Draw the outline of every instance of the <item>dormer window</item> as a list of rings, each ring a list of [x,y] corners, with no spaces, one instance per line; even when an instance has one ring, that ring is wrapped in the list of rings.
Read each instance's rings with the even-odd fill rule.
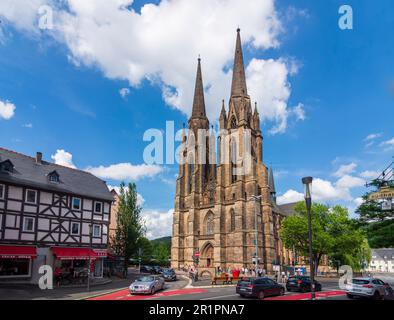
[[[7,172],[12,173],[14,168],[14,167],[13,163],[9,160],[6,160],[0,163],[0,171],[5,172]]]
[[[56,183],[60,182],[60,178],[59,174],[55,171],[52,172],[48,174],[48,178],[50,182],[54,182]]]

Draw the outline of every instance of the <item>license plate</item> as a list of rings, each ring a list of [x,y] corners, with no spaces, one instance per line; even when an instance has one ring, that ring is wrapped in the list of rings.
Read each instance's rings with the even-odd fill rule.
[[[244,288],[240,288],[240,291],[246,291],[248,289]]]

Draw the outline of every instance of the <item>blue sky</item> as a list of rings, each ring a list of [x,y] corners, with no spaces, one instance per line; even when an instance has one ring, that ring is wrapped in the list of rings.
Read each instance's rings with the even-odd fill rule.
[[[257,100],[263,118],[264,162],[274,166],[278,196],[283,202],[297,200],[302,192],[301,177],[310,174],[317,179],[314,187],[316,198],[325,203],[341,203],[353,211],[366,189],[361,185],[388,164],[394,153],[393,111],[394,93],[394,39],[390,33],[394,26],[391,1],[346,1],[353,9],[353,30],[341,30],[338,26],[340,1],[286,0],[254,0],[256,7],[239,8],[236,1],[229,0],[229,5],[222,8],[220,3],[197,1],[193,4],[180,0],[146,6],[145,1],[117,1],[129,4],[130,15],[117,20],[120,8],[114,4],[86,1],[95,11],[69,0],[69,8],[58,8],[55,1],[30,0],[28,7],[21,1],[4,1],[0,6],[1,29],[0,36],[0,146],[31,155],[40,150],[48,161],[60,150],[56,159],[82,169],[93,168],[112,186],[118,186],[121,180],[135,181],[143,202],[150,237],[169,235],[175,188],[176,165],[143,166],[143,150],[148,144],[141,139],[148,128],[164,130],[166,121],[174,121],[178,130],[187,119],[191,108],[197,55],[201,53],[208,112],[211,122],[215,123],[222,98],[228,100],[236,27],[241,27],[251,98]],[[53,5],[55,30],[41,30],[37,28],[37,7],[44,4]],[[82,22],[107,19],[108,29]],[[129,90],[124,98],[119,92],[123,87]],[[224,28],[217,28],[215,22],[223,20]],[[211,10],[212,16],[203,15],[204,10]],[[275,17],[259,25],[259,20]],[[119,168],[118,164],[127,164],[126,169]],[[286,126],[275,130],[285,120]],[[65,27],[74,24],[72,32]],[[173,18],[184,14],[186,19]]]

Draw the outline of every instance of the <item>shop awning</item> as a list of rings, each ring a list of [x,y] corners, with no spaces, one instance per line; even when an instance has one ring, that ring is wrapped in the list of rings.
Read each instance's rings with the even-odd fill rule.
[[[32,246],[18,246],[4,245],[0,245],[0,258],[3,259],[34,259],[38,256],[37,255],[36,247]]]
[[[107,251],[106,249],[100,250],[94,250],[87,248],[76,248],[56,247],[51,247],[52,251],[56,258],[62,260],[84,260],[100,258],[108,256],[107,255]]]

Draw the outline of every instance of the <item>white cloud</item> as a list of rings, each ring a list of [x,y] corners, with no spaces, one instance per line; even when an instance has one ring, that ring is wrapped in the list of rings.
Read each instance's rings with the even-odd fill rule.
[[[128,88],[121,88],[119,91],[119,93],[124,100],[130,93],[130,89]]]
[[[143,204],[144,206],[145,200],[141,194],[137,193],[137,205],[141,206],[142,208]],[[119,194],[120,194],[120,186],[117,186],[107,185],[109,190],[111,191],[114,190]],[[126,185],[125,190],[127,190],[128,189]]]
[[[50,157],[55,161],[55,165],[56,164],[72,168],[76,168],[77,167],[73,164],[72,157],[73,157],[71,153],[67,152],[66,151],[62,149],[58,149],[55,154]]]
[[[123,180],[127,180],[136,181],[142,178],[147,177],[152,177],[162,172],[162,167],[155,165],[148,165],[144,164],[138,165],[134,165],[130,163],[121,163],[108,166],[90,167],[86,168],[85,170],[100,178],[105,179],[110,179],[119,181]]]
[[[279,47],[278,37],[284,30],[277,13],[274,0],[207,0],[193,1],[183,0],[161,1],[158,5],[150,3],[144,5],[139,12],[132,10],[132,0],[65,0],[61,10],[59,4],[55,16],[55,29],[51,34],[68,47],[70,60],[77,65],[84,65],[99,68],[107,78],[127,80],[132,87],[138,87],[145,79],[157,85],[162,89],[163,98],[168,105],[190,115],[192,106],[197,56],[201,53],[202,59],[204,83],[207,88],[206,95],[207,113],[213,122],[220,114],[221,100],[229,97],[231,82],[231,71],[235,42],[235,28],[241,26],[244,48],[265,50]],[[247,67],[249,86],[252,99],[257,101],[264,120],[274,121],[273,133],[280,133],[286,130],[288,117],[293,114],[300,120],[305,117],[299,106],[292,112],[287,104],[291,91],[289,77],[298,71],[299,65],[293,61],[253,59]],[[37,30],[34,26],[37,7],[44,1],[36,0],[26,6],[25,1],[3,0],[0,6],[0,14],[21,30]],[[52,5],[56,4],[56,0],[46,0]]]
[[[29,129],[33,128],[33,127],[32,123],[26,123],[28,124],[23,124],[22,127],[27,128],[31,128]]]
[[[371,133],[373,134],[369,134],[364,140],[365,141],[370,141],[378,138],[382,136],[382,133]]]
[[[312,189],[312,194],[314,201],[325,201],[348,200],[352,200],[349,189],[340,187],[341,186],[335,186],[329,181],[318,178],[313,180]]]
[[[339,178],[346,175],[354,172],[358,165],[356,163],[352,162],[352,163],[345,165],[341,165],[339,169],[333,174],[334,176]]]
[[[389,151],[394,149],[394,136],[392,139],[385,141],[381,143],[381,146],[386,147],[384,150],[385,151]]]
[[[277,203],[280,204],[292,203],[302,201],[304,200],[304,195],[301,193],[291,189],[285,193],[277,198]]]
[[[156,210],[146,210],[142,212],[142,218],[144,219],[147,230],[147,236],[149,239],[153,239],[167,236],[171,236],[172,232],[173,212],[175,211],[172,209],[164,212]]]
[[[356,205],[358,208],[361,204],[365,203],[364,202],[363,198],[359,197],[357,199],[356,197],[353,201]]]
[[[365,180],[358,177],[356,177],[348,175],[345,175],[339,179],[336,183],[337,188],[348,189],[364,186],[365,184]]]
[[[378,178],[381,174],[381,172],[377,171],[367,171],[369,170],[365,171],[361,173],[360,172],[360,177],[367,179],[374,179]]]
[[[291,91],[291,87],[288,81],[288,76],[293,68],[283,59],[275,60],[271,59],[267,60],[252,59],[246,70],[249,91],[251,98],[257,100],[260,114],[263,116],[263,119],[274,120],[278,124],[270,130],[272,134],[282,133],[286,130],[288,118],[292,113],[296,116],[297,120],[305,120],[305,114],[302,103],[298,105],[293,109],[289,109],[287,104]]]
[[[8,120],[12,118],[14,116],[16,107],[14,104],[8,101],[1,101],[0,99],[0,119],[2,118],[6,120]]]

